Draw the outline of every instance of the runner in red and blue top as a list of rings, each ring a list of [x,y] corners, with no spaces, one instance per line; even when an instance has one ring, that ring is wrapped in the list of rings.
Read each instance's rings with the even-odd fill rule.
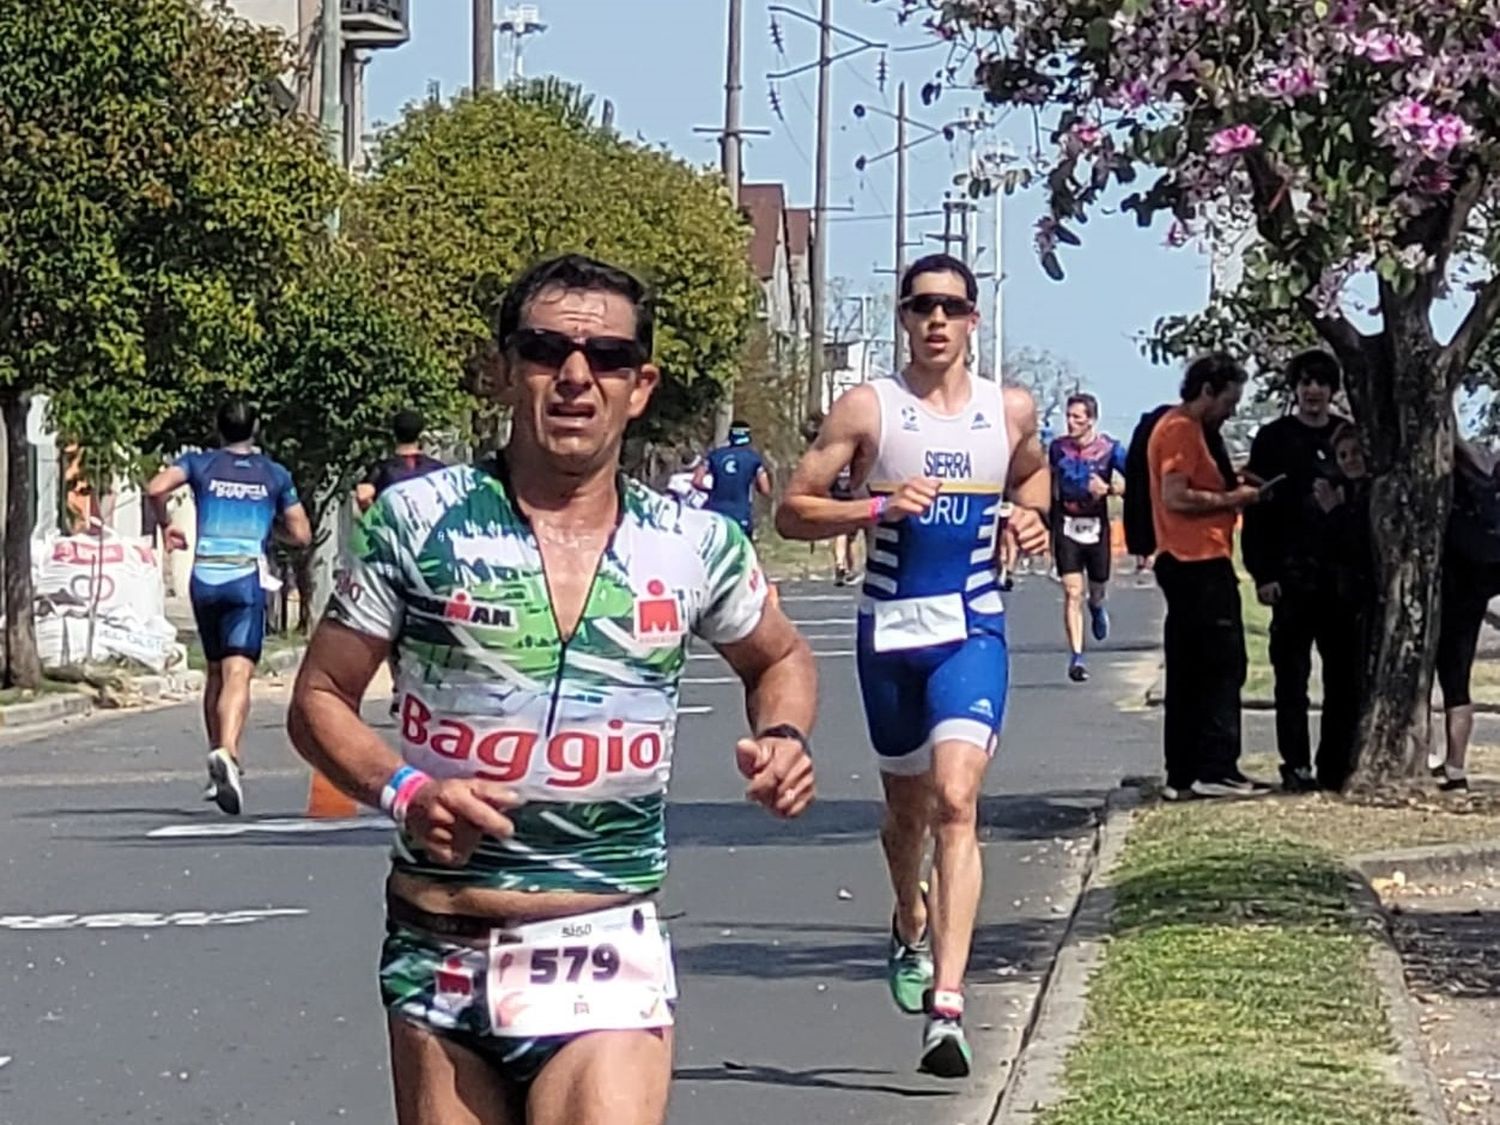
[[[1109,498],[1123,494],[1126,451],[1121,443],[1097,430],[1098,400],[1091,394],[1077,393],[1068,398],[1066,414],[1067,433],[1050,444],[1049,456],[1054,492],[1054,518],[1053,539],[1057,571],[1064,588],[1064,626],[1070,653],[1068,676],[1074,682],[1086,682],[1088,675],[1084,660],[1083,608],[1085,576],[1088,583],[1088,604],[1093,638],[1101,642],[1108,637],[1109,617],[1104,605],[1111,564]]]
[[[392,455],[376,465],[356,487],[355,498],[361,512],[368,510],[378,496],[390,487],[403,481],[423,476],[446,467],[444,463],[426,454],[420,446],[426,420],[415,410],[402,410],[395,415],[392,426],[394,445]]]

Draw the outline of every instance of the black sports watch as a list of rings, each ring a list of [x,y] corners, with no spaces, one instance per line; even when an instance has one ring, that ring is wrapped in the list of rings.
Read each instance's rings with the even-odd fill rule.
[[[810,746],[806,735],[795,726],[789,723],[780,723],[761,730],[756,734],[757,740],[764,738],[781,738],[797,741],[801,745],[804,752],[810,754]]]

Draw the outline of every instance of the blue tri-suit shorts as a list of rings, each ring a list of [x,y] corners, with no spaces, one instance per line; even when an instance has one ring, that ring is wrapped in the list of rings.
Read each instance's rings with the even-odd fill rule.
[[[200,641],[207,661],[216,663],[230,656],[242,656],[258,662],[262,652],[266,618],[265,597],[258,572],[252,570],[249,574],[218,583],[205,581],[195,572],[190,583],[190,598]]]
[[[1008,687],[1008,651],[1003,629],[973,633],[964,640],[923,647],[876,653],[873,642],[873,617],[862,613],[858,620],[856,653],[858,673],[870,738],[883,772],[901,775],[918,775],[930,769],[933,745],[946,740],[967,741],[993,755],[1002,726]]]

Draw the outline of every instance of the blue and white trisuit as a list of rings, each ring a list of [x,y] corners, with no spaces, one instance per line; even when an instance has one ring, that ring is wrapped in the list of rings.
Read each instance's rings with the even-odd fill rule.
[[[998,581],[997,534],[1011,456],[1001,386],[971,377],[968,405],[952,416],[940,415],[917,399],[900,375],[871,382],[882,411],[878,451],[867,481],[871,495],[888,495],[909,479],[928,476],[944,482],[934,504],[921,516],[878,525],[869,531],[867,565],[858,618],[857,664],[870,737],[883,772],[917,775],[930,768],[933,745],[944,740],[963,740],[993,754],[1002,724],[1008,679],[1004,608]]]

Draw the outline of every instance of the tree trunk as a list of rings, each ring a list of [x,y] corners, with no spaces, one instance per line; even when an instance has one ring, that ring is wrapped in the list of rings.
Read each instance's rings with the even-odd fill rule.
[[[0,396],[0,407],[6,439],[5,567],[4,573],[5,643],[7,663],[7,682],[13,686],[36,689],[42,685],[42,669],[36,645],[31,558],[31,540],[33,528],[32,497],[33,487],[27,430],[30,393],[7,389]]]
[[[1424,301],[1403,302],[1383,286],[1382,305],[1385,329],[1369,353],[1350,366],[1350,390],[1374,476],[1370,504],[1376,587],[1368,614],[1369,662],[1352,791],[1364,795],[1408,784],[1424,770],[1431,734],[1431,687],[1435,660],[1441,551],[1451,500],[1453,429],[1452,388],[1440,363]]]

